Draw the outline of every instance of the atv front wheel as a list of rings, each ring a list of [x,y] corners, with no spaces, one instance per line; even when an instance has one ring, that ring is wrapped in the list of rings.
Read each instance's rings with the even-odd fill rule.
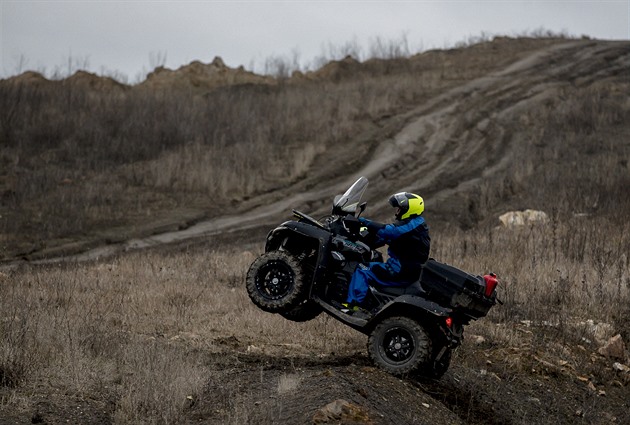
[[[389,317],[375,327],[368,339],[368,352],[371,359],[377,366],[396,376],[401,376],[425,370],[426,365],[431,361],[431,340],[425,329],[417,322],[407,317]]]
[[[253,303],[266,312],[278,313],[288,312],[299,304],[304,301],[304,294],[307,288],[304,282],[304,275],[298,261],[288,253],[281,251],[272,251],[263,254],[254,261],[248,271],[246,279],[246,288],[249,296]]]

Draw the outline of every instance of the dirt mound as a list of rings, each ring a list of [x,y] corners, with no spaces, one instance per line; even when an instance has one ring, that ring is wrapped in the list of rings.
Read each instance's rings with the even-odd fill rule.
[[[187,88],[204,89],[208,90],[222,87],[249,84],[261,84],[272,85],[276,83],[275,79],[271,77],[258,75],[245,70],[242,66],[237,68],[231,68],[226,65],[220,57],[215,57],[211,63],[205,64],[199,61],[194,61],[187,65],[181,67],[176,70],[171,70],[164,67],[159,67],[149,74],[144,82],[139,85],[140,88]]]
[[[123,91],[129,87],[109,77],[102,77],[90,72],[82,71],[78,71],[71,76],[61,81],[63,84],[77,86],[75,87],[93,90],[107,92]]]
[[[40,73],[32,71],[27,71],[19,75],[4,80],[0,80],[0,84],[15,85],[21,85],[30,88],[46,87],[50,89],[61,86],[71,87],[75,87],[82,90],[112,93],[120,92],[129,88],[129,87],[109,77],[102,77],[90,72],[79,70],[72,75],[66,78],[58,80],[49,80]]]
[[[400,424],[404,423],[431,424],[464,424],[462,420],[445,406],[427,394],[412,380],[401,381],[369,365],[363,356],[338,357],[320,360],[226,353],[213,380],[190,412],[189,418],[193,421],[199,420],[209,423],[227,423],[230,419],[225,410],[225,400],[242,407],[243,417],[238,419],[242,423],[259,423],[306,424],[310,423],[351,424]]]
[[[4,80],[0,80],[0,83],[18,85],[22,84],[36,87],[45,84],[51,83],[51,81],[47,79],[40,73],[32,71],[26,71],[26,72],[10,78]]]

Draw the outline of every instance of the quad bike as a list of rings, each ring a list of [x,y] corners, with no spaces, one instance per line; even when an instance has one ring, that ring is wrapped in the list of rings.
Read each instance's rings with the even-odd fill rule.
[[[361,225],[358,217],[365,209],[367,203],[359,203],[369,183],[365,177],[360,177],[343,195],[335,196],[331,216],[318,220],[293,209],[296,220],[287,221],[270,231],[266,239],[265,252],[252,263],[246,276],[246,288],[252,302],[264,311],[279,314],[290,321],[303,322],[313,319],[323,312],[368,336],[368,355],[375,364],[393,375],[418,374],[435,378],[441,377],[449,367],[452,353],[462,342],[464,325],[485,316],[496,301],[496,275],[475,276],[448,265],[430,259],[424,266],[419,280],[406,287],[388,287],[371,285],[363,309],[350,315],[343,307],[352,274],[358,265],[383,260],[382,254],[376,250],[376,238]]]

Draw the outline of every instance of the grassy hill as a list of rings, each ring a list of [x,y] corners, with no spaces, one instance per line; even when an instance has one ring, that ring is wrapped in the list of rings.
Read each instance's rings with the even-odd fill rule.
[[[177,70],[156,69],[141,85],[129,86],[84,72],[53,82],[33,72],[0,81],[0,247],[1,274],[0,417],[10,422],[143,423],[307,423],[328,403],[341,398],[352,404],[338,419],[344,423],[624,423],[630,397],[627,350],[619,359],[598,351],[614,334],[630,342],[630,258],[630,168],[630,42],[549,38],[498,38],[459,49],[430,51],[407,58],[333,61],[316,71],[276,79],[226,67],[219,58],[208,64],[194,62]],[[328,213],[332,197],[360,174],[370,178],[367,215],[386,220],[392,215],[384,200],[398,190],[411,190],[425,197],[433,243],[431,256],[474,273],[494,271],[502,278],[501,295],[505,303],[468,328],[468,337],[440,382],[394,379],[370,367],[363,336],[323,317],[301,326],[255,309],[242,287],[247,267],[262,248],[265,232],[296,208],[316,216]],[[549,223],[509,228],[498,226],[500,213],[530,208],[547,212]],[[32,262],[107,246],[111,255],[97,261],[43,265]],[[178,244],[160,245],[160,232],[178,232]],[[134,247],[159,246],[126,254]]]
[[[537,98],[520,108],[532,86],[529,82],[518,88],[510,75],[492,76],[540,49],[568,42],[563,39],[498,39],[464,49],[426,52],[407,59],[371,60],[361,64],[349,58],[330,63],[317,71],[280,80],[258,77],[239,69],[226,68],[219,59],[207,65],[196,62],[175,71],[155,71],[141,85],[127,86],[82,71],[60,81],[51,81],[31,72],[0,82],[0,142],[2,149],[0,178],[2,259],[45,257],[51,248],[65,246],[71,249],[149,234],[158,229],[184,227],[201,219],[233,213],[243,207],[243,201],[305,179],[325,188],[327,178],[359,170],[374,152],[377,144],[392,137],[415,115],[428,114],[455,101],[467,101],[459,115],[455,110],[448,122],[431,123],[420,137],[428,140],[433,132],[449,127],[439,144],[453,143],[463,147],[484,132],[494,147],[452,160],[470,168],[468,174],[482,171],[472,165],[490,155],[498,162],[510,162],[502,153],[524,157],[539,154],[546,163],[550,154],[575,151],[560,139],[576,133],[611,132],[624,123],[624,72],[622,64],[609,72],[618,74],[597,76],[597,70],[615,67],[605,55],[616,55],[624,47],[613,43],[590,59],[574,57],[585,47],[598,42],[581,41],[532,69]],[[519,170],[510,172],[495,196],[539,197],[523,181],[538,173],[516,160]],[[478,196],[442,213],[459,210],[461,224],[470,226],[483,218],[484,200]],[[475,86],[459,93],[460,88],[485,78],[500,78],[490,99],[475,96]],[[448,181],[417,188],[429,193],[459,183],[461,171],[448,176]],[[417,152],[408,159],[413,164],[436,161],[425,157],[420,139]],[[602,150],[594,139],[592,150],[617,158],[623,145]],[[569,68],[574,60],[594,68],[582,71]],[[510,117],[494,119],[503,110],[510,111]],[[549,116],[547,110],[558,110],[559,115]],[[565,62],[560,66],[551,66],[554,60]],[[600,99],[596,111],[590,105]],[[394,190],[389,183],[382,190]],[[543,165],[538,158],[534,167]],[[574,173],[564,167],[562,173]]]

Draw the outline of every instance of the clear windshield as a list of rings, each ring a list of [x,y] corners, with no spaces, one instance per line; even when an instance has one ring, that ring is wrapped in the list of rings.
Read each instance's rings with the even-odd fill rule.
[[[362,197],[368,186],[368,179],[364,177],[360,177],[344,194],[336,197],[333,206],[333,211],[339,211],[345,213],[355,214],[360,203]]]

